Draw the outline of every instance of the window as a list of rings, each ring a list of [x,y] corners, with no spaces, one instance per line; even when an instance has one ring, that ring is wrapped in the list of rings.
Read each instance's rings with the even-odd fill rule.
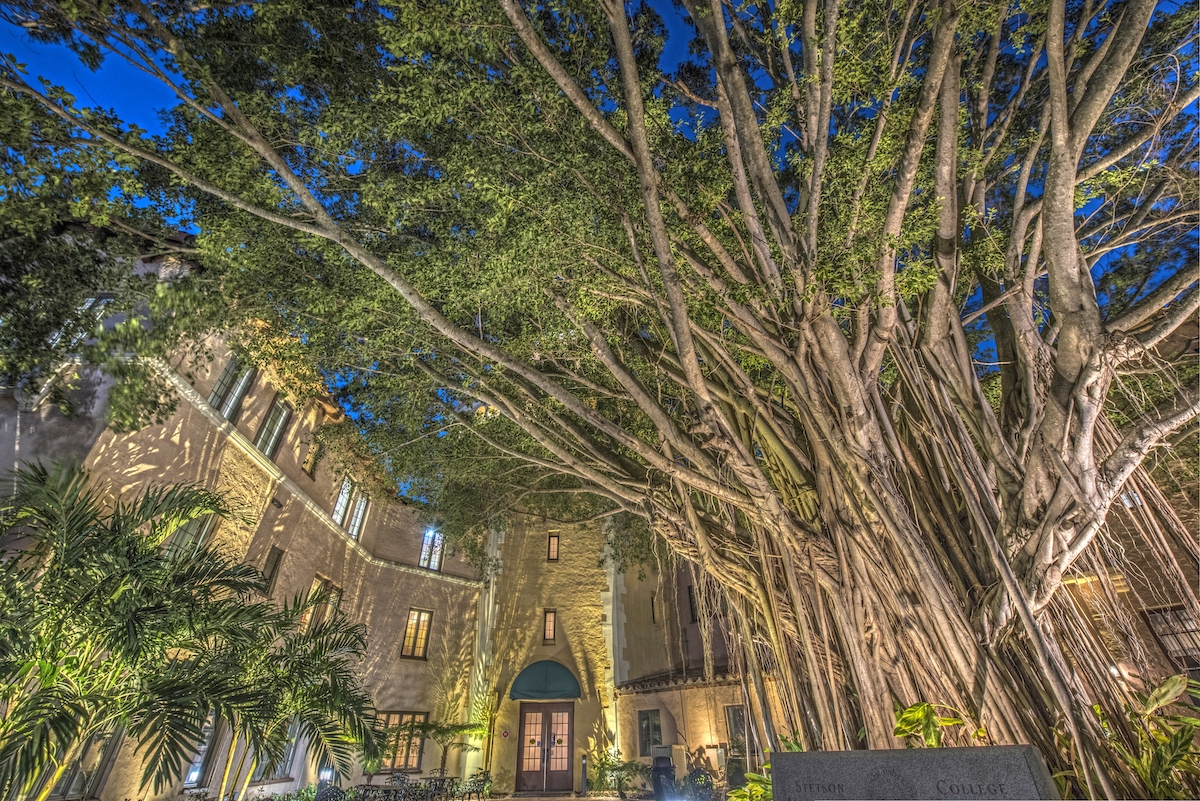
[[[274,400],[268,413],[256,437],[254,444],[260,451],[270,459],[274,459],[277,450],[292,414],[292,408],[288,403],[277,396]]]
[[[284,551],[276,546],[272,546],[268,554],[262,570],[263,574],[265,587],[264,591],[267,596],[271,595],[275,585]]]
[[[115,756],[120,744],[120,737],[112,733],[105,733],[92,736],[86,743],[78,758],[73,761],[48,795],[48,799],[63,801],[98,797],[104,775],[109,764]]]
[[[342,595],[342,589],[333,584],[331,580],[318,575],[313,580],[308,594],[310,598],[320,595],[324,597],[325,602],[313,606],[302,615],[301,630],[306,631],[319,625],[326,620],[332,611],[339,608]]]
[[[544,609],[544,623],[543,627],[544,637],[544,643],[549,644],[554,642],[556,637],[556,609]]]
[[[432,612],[426,610],[410,609],[402,647],[401,657],[426,659],[431,624]]]
[[[731,754],[745,756],[747,752],[747,733],[745,707],[740,705],[727,705],[725,711],[730,750]]]
[[[420,556],[419,566],[435,571],[440,570],[443,552],[443,538],[440,532],[430,529],[425,533]]]
[[[209,397],[208,402],[227,420],[234,421],[240,409],[241,403],[253,380],[254,374],[253,368],[244,368],[236,358],[232,358],[228,363]]]
[[[652,624],[657,624],[656,601],[656,593],[652,591],[650,598],[650,615]]]
[[[385,746],[381,768],[397,770],[420,771],[424,740],[414,735],[410,726],[427,722],[428,714],[423,712],[385,712],[379,716],[387,730],[387,742]]]
[[[340,526],[344,523],[349,504],[354,487],[352,480],[348,476],[343,479],[331,516],[335,523]]]
[[[697,609],[696,599],[694,589],[694,585],[688,585],[687,592],[691,623],[697,623],[699,620]]]
[[[550,534],[548,537],[547,556],[547,561],[558,561],[559,557],[559,535],[555,534]]]
[[[359,493],[356,499],[349,523],[346,528],[347,532],[352,539],[356,540],[360,537],[368,505],[368,499],[364,494]]]
[[[651,747],[662,744],[660,713],[658,709],[644,710],[638,713],[639,725],[639,734],[640,756],[651,756]]]
[[[214,528],[217,519],[215,515],[207,515],[190,520],[174,532],[169,543],[171,549],[181,553],[198,549],[205,545]]]
[[[195,788],[207,784],[208,776],[212,762],[211,756],[215,746],[215,713],[210,711],[203,725],[201,736],[201,745],[185,772],[183,785],[185,789]]]
[[[335,523],[340,526],[344,526],[351,538],[357,540],[361,533],[368,507],[368,499],[365,493],[357,489],[353,481],[348,476],[343,479],[331,516]]]
[[[1144,615],[1148,624],[1162,648],[1170,658],[1183,668],[1192,671],[1200,669],[1200,624],[1189,611],[1182,606],[1145,611]]]
[[[294,759],[300,724],[299,719],[294,718],[290,723],[287,733],[287,740],[284,752],[278,762],[272,764],[265,761],[257,765],[251,777],[251,782],[268,782],[290,780],[292,765]]]

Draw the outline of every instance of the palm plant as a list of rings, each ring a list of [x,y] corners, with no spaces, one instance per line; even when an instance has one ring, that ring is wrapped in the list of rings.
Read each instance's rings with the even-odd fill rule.
[[[262,581],[257,571],[208,548],[173,549],[162,546],[180,526],[200,516],[227,512],[217,496],[191,486],[153,487],[131,501],[106,507],[81,467],[60,465],[49,470],[34,466],[15,473],[15,493],[0,510],[5,560],[0,567],[0,797],[18,795],[43,801],[92,737],[124,727],[137,742],[145,763],[143,782],[159,790],[177,776],[199,743],[206,715],[213,707],[227,713],[250,704],[253,696],[224,670],[218,652],[253,641],[274,612],[268,605],[248,602]]]
[[[354,624],[321,593],[303,596],[277,610],[257,641],[237,652],[242,683],[255,688],[258,703],[234,710],[227,716],[234,733],[227,754],[218,795],[222,799],[236,787],[239,801],[244,799],[256,770],[273,768],[288,750],[289,732],[308,741],[310,758],[315,761],[329,760],[339,772],[349,773],[358,754],[368,761],[378,754],[372,729],[373,705],[355,669],[366,648],[365,626]]]
[[[396,739],[402,734],[411,737],[433,740],[441,748],[440,775],[445,776],[449,752],[453,750],[468,752],[481,750],[476,746],[458,739],[462,737],[471,737],[476,738],[484,736],[487,730],[483,723],[448,723],[413,721],[393,728],[389,735],[389,741]]]

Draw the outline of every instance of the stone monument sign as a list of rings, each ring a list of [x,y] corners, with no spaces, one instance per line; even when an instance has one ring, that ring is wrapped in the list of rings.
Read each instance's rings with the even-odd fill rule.
[[[833,801],[837,799],[896,799],[928,801],[932,799],[968,799],[975,801],[1014,799],[1060,799],[1043,759],[1034,747],[1025,745],[954,748],[830,752],[773,753],[770,759],[774,801]]]

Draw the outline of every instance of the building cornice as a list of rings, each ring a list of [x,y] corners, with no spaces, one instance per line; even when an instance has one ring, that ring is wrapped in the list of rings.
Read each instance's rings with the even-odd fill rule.
[[[316,518],[355,552],[358,557],[372,565],[434,581],[439,581],[477,589],[483,586],[483,581],[455,576],[377,557],[372,554],[356,540],[352,538],[297,484],[285,474],[197,392],[194,387],[168,364],[160,360],[148,360],[188,403],[205,417],[227,440],[241,451],[275,482],[284,488]]]
[[[715,675],[712,680],[705,680],[702,676],[682,677],[661,674],[624,683],[615,687],[615,695],[619,696],[679,689],[723,686],[740,684],[740,679],[737,675],[729,674]]]

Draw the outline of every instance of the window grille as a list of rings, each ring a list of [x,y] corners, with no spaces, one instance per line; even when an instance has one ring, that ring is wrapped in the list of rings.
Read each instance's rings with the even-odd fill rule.
[[[427,531],[424,536],[419,562],[421,567],[436,571],[441,569],[443,550],[443,538],[440,532],[431,529]]]
[[[347,532],[352,539],[356,540],[360,537],[368,505],[368,500],[366,496],[360,492],[356,499],[350,521],[346,528]]]
[[[340,526],[345,520],[353,488],[353,483],[348,476],[343,479],[331,516],[335,523]]]
[[[395,770],[420,771],[424,739],[415,735],[406,727],[427,722],[428,712],[386,712],[379,715],[387,731],[387,742],[384,749],[384,757],[381,767]]]
[[[234,421],[240,409],[241,403],[253,380],[254,374],[253,368],[244,368],[237,359],[233,358],[226,365],[217,383],[210,394],[208,402],[214,408],[227,420]]]
[[[254,445],[268,458],[273,459],[292,415],[291,405],[277,397],[274,401],[261,427],[255,440]]]
[[[432,612],[426,610],[410,609],[409,616],[402,645],[401,656],[411,658],[425,659],[427,655],[431,625]]]

